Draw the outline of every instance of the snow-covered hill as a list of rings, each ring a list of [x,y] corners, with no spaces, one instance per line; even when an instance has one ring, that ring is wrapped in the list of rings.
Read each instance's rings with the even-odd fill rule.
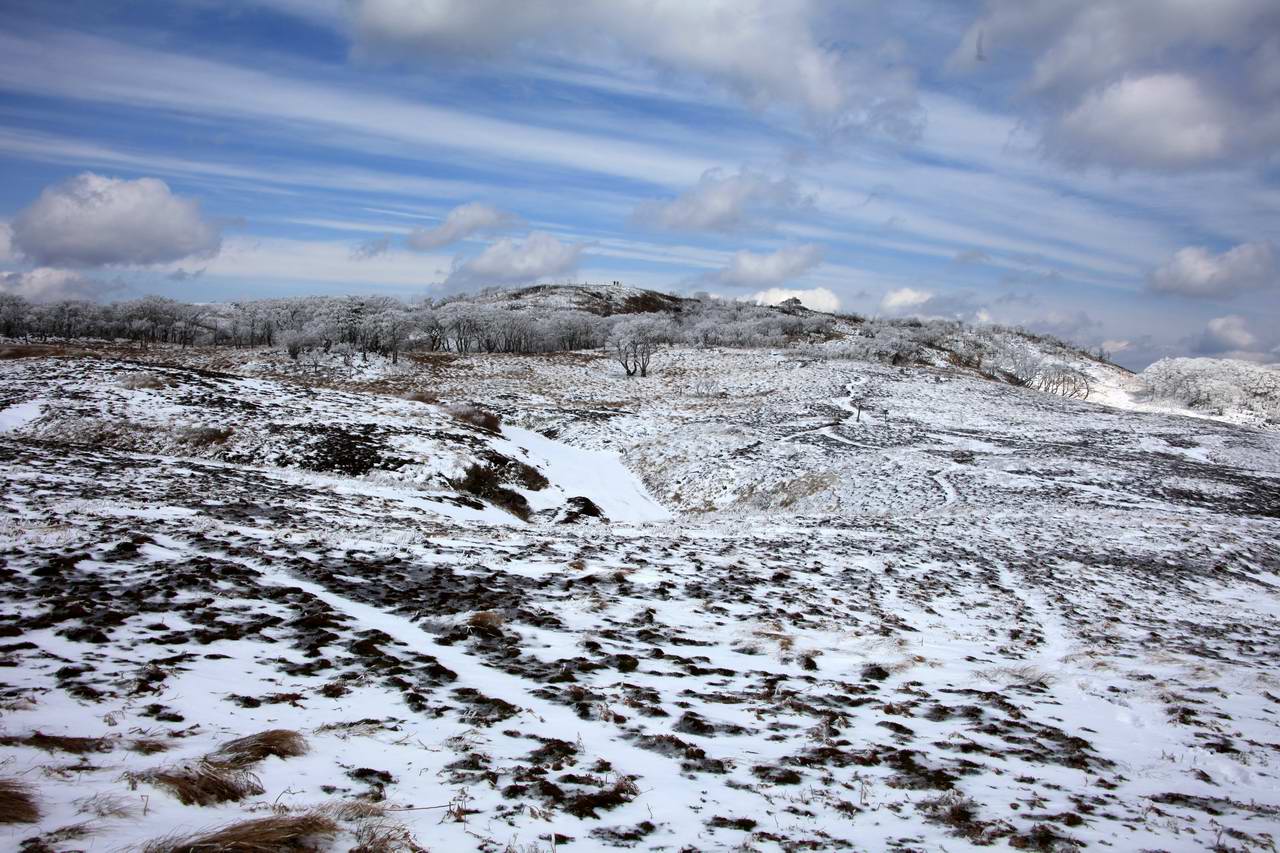
[[[206,458],[234,464],[357,477],[375,484],[409,485],[418,504],[453,519],[511,522],[528,513],[562,517],[585,499],[616,521],[652,521],[668,517],[613,454],[567,446],[526,430],[503,427],[492,414],[470,404],[438,405],[417,391],[408,400],[384,395],[358,395],[304,384],[108,359],[22,359],[3,363],[4,386],[0,393],[0,429],[14,437],[66,444],[82,444],[157,455]]]
[[[324,371],[266,350],[153,350],[143,365],[108,347],[101,356],[0,361],[0,452],[4,473],[0,584],[0,795],[38,808],[35,823],[0,823],[0,840],[37,849],[179,849],[225,827],[340,850],[720,849],[1271,849],[1279,829],[1280,443],[1277,433],[1158,412],[1128,411],[984,379],[964,365],[891,366],[794,349],[663,349],[642,381],[599,354],[437,357]],[[496,487],[524,498],[529,521],[516,517]],[[476,406],[502,416],[499,430],[476,424]]]

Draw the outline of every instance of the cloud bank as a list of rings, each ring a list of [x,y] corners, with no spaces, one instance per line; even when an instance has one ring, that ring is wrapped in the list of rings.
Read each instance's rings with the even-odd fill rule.
[[[11,223],[13,247],[25,258],[42,267],[97,267],[113,265],[147,265],[175,261],[194,256],[212,257],[221,247],[220,229],[203,217],[197,201],[172,194],[166,182],[153,178],[126,180],[86,172],[45,189],[32,204],[20,212]]]
[[[1069,162],[1097,164],[1113,168],[1173,171],[1266,163],[1280,141],[1280,4],[1267,0],[1076,0],[1072,2],[988,0],[984,14],[974,22],[951,58],[952,69],[1012,76],[1022,100],[1038,107],[1042,149],[1052,156]],[[983,39],[983,62],[978,59],[978,39]]]
[[[1156,292],[1203,298],[1230,297],[1246,291],[1273,288],[1280,284],[1280,275],[1274,247],[1268,242],[1243,243],[1216,256],[1204,247],[1186,247],[1176,252],[1168,262],[1155,270],[1148,277],[1148,288]]]
[[[535,231],[522,241],[504,238],[488,246],[481,254],[458,264],[448,278],[446,283],[472,285],[529,283],[545,277],[569,274],[576,268],[585,245],[563,243],[551,234]]]
[[[834,292],[826,288],[800,289],[770,288],[753,294],[750,298],[756,305],[777,305],[790,299],[794,298],[799,300],[803,306],[811,310],[829,313],[834,313],[840,309],[840,300]]]
[[[758,253],[742,250],[735,253],[727,267],[709,275],[707,279],[719,284],[736,287],[751,287],[765,289],[781,284],[814,268],[822,262],[824,255],[824,248],[814,243],[784,247],[772,253]]]
[[[39,267],[26,272],[0,273],[0,293],[12,294],[36,303],[69,300],[92,300],[120,287],[119,282],[105,282],[86,276],[79,272],[72,270]]]

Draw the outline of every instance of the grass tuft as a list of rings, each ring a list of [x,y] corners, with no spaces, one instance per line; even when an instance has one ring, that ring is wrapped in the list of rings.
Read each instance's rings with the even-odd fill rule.
[[[214,765],[232,768],[243,768],[257,763],[271,756],[283,758],[300,756],[307,753],[308,745],[302,735],[295,731],[283,729],[273,729],[264,731],[225,743],[215,752],[205,757],[206,762]]]
[[[27,783],[13,778],[0,778],[0,824],[9,823],[36,823],[40,817],[40,811],[36,801],[33,787]]]
[[[207,832],[182,836],[168,836],[151,841],[142,847],[142,853],[284,853],[288,851],[313,851],[319,849],[322,842],[335,836],[339,827],[332,818],[320,813],[313,812],[299,815],[269,817],[235,822]]]
[[[130,772],[125,774],[125,778],[132,786],[138,782],[145,782],[167,790],[185,805],[209,806],[227,802],[237,802],[247,797],[263,793],[264,789],[257,777],[246,770],[199,761],[186,765],[181,765],[136,773]]]
[[[49,752],[63,752],[81,755],[90,753],[109,752],[113,745],[105,738],[94,738],[53,735],[47,735],[37,731],[32,734],[24,737],[8,736],[0,737],[0,746],[26,746]]]

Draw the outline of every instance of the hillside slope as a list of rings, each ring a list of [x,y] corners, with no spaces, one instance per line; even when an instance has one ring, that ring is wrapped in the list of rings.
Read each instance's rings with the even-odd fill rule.
[[[0,839],[58,850],[137,844],[265,817],[310,821],[327,850],[380,839],[391,849],[475,850],[730,849],[1269,849],[1280,830],[1280,693],[1274,651],[1280,639],[1280,443],[1272,433],[1168,415],[1126,412],[980,379],[965,371],[813,358],[797,351],[663,350],[648,381],[631,380],[598,355],[437,358],[319,380],[278,353],[247,352],[229,374],[195,371],[201,352],[153,353],[185,368],[86,358],[3,361],[0,658],[9,674],[0,697],[0,775],[26,782],[42,813],[36,824],[0,824]],[[469,466],[497,456],[532,511],[528,523],[459,487]],[[308,424],[359,437],[369,468],[335,469]],[[501,413],[501,433],[460,421],[445,408],[398,398],[414,390]],[[563,524],[587,496],[612,522]],[[194,427],[230,430],[220,443],[184,439]],[[549,481],[528,489],[516,461]]]

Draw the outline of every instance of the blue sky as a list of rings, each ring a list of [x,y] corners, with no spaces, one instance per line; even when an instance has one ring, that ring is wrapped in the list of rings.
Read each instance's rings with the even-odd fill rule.
[[[615,281],[667,290],[771,301],[797,294],[814,306],[884,316],[914,314],[1026,325],[1106,349],[1134,368],[1164,355],[1227,355],[1263,361],[1280,360],[1280,168],[1280,6],[1269,0],[1105,0],[990,2],[811,0],[630,0],[524,3],[483,0],[214,0],[9,2],[0,58],[0,288],[36,300],[75,297],[116,300],[151,293],[198,301],[316,293],[390,293],[408,298],[525,281]]]

